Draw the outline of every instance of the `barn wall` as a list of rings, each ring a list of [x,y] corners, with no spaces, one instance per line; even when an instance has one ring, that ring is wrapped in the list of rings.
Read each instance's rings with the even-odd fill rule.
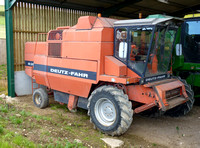
[[[50,30],[55,29],[60,26],[72,26],[76,24],[79,17],[88,15],[97,16],[97,14],[95,13],[75,10],[60,8],[56,7],[33,4],[21,2],[17,2],[13,9],[13,29],[14,51],[14,61],[15,71],[20,71],[24,70],[24,52],[25,42],[30,41],[45,41],[46,39],[46,33]],[[38,33],[44,33],[42,34],[37,35],[39,34]]]

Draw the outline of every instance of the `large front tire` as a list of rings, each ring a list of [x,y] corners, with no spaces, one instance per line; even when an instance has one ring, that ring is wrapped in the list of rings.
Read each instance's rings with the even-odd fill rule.
[[[184,80],[179,77],[175,77],[179,80],[185,85],[185,89],[188,96],[188,98],[189,100],[183,104],[180,105],[167,111],[166,111],[165,115],[173,117],[178,117],[186,115],[193,107],[194,101],[195,101],[194,98],[194,94],[193,90],[192,90],[190,85]]]
[[[113,136],[118,135],[118,136],[126,132],[130,126],[132,122],[133,111],[132,108],[132,103],[128,100],[128,96],[124,94],[122,90],[119,89],[112,86],[102,86],[93,91],[93,92],[89,98],[88,107],[88,114],[90,117],[91,122],[95,125],[94,126],[102,132],[109,135]]]

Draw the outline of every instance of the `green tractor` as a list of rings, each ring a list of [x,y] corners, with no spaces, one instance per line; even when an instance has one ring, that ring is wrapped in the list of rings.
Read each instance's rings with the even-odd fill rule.
[[[191,85],[194,92],[194,97],[196,98],[200,98],[200,87],[200,13],[198,14],[189,14],[184,17],[184,21],[181,27],[178,29],[175,42],[175,49],[173,50],[171,67],[172,66],[173,75],[178,77],[179,79],[183,81],[187,80],[187,83]],[[155,15],[150,15],[146,18],[166,18],[171,16],[169,16],[157,14]]]
[[[178,32],[175,44],[175,50],[173,50],[172,65],[173,74],[176,76],[179,76],[187,81],[187,83],[191,85],[194,92],[194,97],[199,99],[200,95],[200,45],[200,14],[190,14],[183,17],[185,18],[184,22]]]

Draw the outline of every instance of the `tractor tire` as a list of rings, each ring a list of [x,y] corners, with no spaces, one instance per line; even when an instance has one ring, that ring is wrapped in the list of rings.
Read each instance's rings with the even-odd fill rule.
[[[194,94],[193,90],[192,90],[190,85],[184,80],[179,77],[174,77],[177,78],[179,80],[183,83],[184,83],[187,95],[188,95],[189,99],[188,101],[183,104],[180,105],[165,112],[165,115],[173,117],[178,117],[186,115],[193,107],[194,101],[195,101],[194,98]]]
[[[88,101],[88,114],[90,117],[90,122],[94,124],[94,128],[96,128],[102,132],[108,135],[114,136],[118,136],[121,135],[127,131],[130,126],[132,122],[133,116],[132,104],[129,100],[127,95],[123,93],[123,91],[115,87],[106,85],[100,87],[93,91]]]
[[[41,109],[45,108],[49,105],[49,101],[47,92],[42,88],[38,88],[40,89],[36,89],[33,94],[33,101],[36,107],[41,108]]]

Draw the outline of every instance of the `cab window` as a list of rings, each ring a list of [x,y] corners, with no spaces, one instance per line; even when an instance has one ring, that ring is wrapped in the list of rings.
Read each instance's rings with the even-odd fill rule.
[[[147,27],[145,28],[135,28],[131,29],[129,34],[130,36],[130,40],[131,40],[129,48],[130,51],[128,63],[129,67],[136,70],[137,71],[141,74],[145,71],[144,70],[146,64],[146,60],[148,52],[149,46],[150,46],[150,42],[153,30],[153,28],[151,27]]]
[[[117,30],[116,28],[115,36],[116,34],[115,39],[115,57],[116,57],[121,60],[121,61],[126,62],[128,49],[127,38],[127,29],[125,28],[118,28]]]

